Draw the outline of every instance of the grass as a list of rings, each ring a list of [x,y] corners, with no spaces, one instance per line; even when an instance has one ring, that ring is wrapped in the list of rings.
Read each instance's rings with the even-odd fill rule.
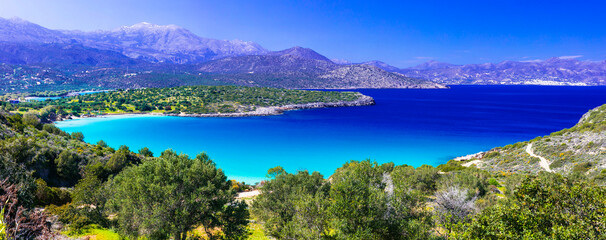
[[[250,222],[248,227],[251,232],[251,234],[248,238],[248,239],[253,240],[269,240],[270,238],[264,234],[263,228],[261,224],[254,222]]]
[[[119,234],[118,234],[111,230],[98,227],[98,226],[93,225],[91,226],[86,228],[82,230],[82,232],[74,235],[70,234],[67,234],[71,237],[74,237],[79,238],[88,236],[90,240],[117,240],[122,239]]]

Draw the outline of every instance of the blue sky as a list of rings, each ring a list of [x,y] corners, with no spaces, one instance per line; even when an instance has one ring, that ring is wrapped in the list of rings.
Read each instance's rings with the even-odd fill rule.
[[[238,39],[257,42],[269,50],[279,50],[294,46],[309,47],[330,58],[358,62],[370,60],[381,60],[398,67],[408,67],[430,60],[448,62],[457,64],[544,59],[557,56],[577,56],[581,59],[592,60],[605,60],[606,54],[606,1],[532,1],[502,0],[480,1],[316,1],[255,1],[251,0],[235,1],[172,0],[168,1],[144,0],[0,0],[0,17],[19,17],[52,29],[75,29],[84,30],[111,29],[144,21],[159,24],[174,24],[184,27],[201,36],[220,39]]]

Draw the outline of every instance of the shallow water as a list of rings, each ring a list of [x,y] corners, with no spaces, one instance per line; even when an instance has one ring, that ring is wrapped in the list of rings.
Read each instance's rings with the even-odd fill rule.
[[[495,147],[526,140],[574,125],[583,113],[606,102],[606,87],[489,86],[454,86],[450,89],[409,90],[405,89],[368,89],[358,91],[375,98],[377,104],[373,106],[319,109],[291,111],[279,116],[232,118],[192,118],[139,115],[81,119],[58,122],[57,126],[68,132],[80,131],[84,133],[86,142],[95,143],[102,139],[115,148],[127,144],[133,151],[148,146],[156,155],[168,148],[194,156],[200,152],[206,151],[231,178],[248,182],[261,181],[269,168],[280,165],[288,171],[304,170],[318,171],[327,176],[348,160],[362,160],[368,158],[381,162],[392,162],[417,166],[428,164],[436,166],[458,156],[484,151]]]

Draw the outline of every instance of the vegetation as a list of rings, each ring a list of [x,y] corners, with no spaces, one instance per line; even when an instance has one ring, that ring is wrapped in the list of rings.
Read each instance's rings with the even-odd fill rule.
[[[43,239],[51,237],[47,215],[52,215],[65,225],[63,232],[73,236],[94,236],[110,239],[128,238],[159,239],[264,239],[271,237],[278,239],[605,239],[606,213],[606,170],[596,171],[599,160],[578,162],[568,170],[556,173],[524,171],[513,172],[489,171],[473,167],[463,167],[460,162],[452,161],[434,168],[426,165],[418,167],[389,163],[379,164],[370,160],[347,162],[328,177],[316,172],[301,171],[290,174],[280,167],[271,168],[266,176],[270,179],[260,188],[261,194],[247,203],[236,199],[235,191],[251,189],[249,185],[229,180],[206,154],[200,154],[194,158],[168,150],[155,157],[146,147],[135,153],[125,146],[114,150],[102,141],[89,145],[81,133],[67,134],[51,124],[45,124],[44,119],[57,113],[57,109],[44,106],[36,111],[12,115],[0,110],[0,180],[0,208],[0,239]],[[513,162],[526,160],[509,154],[525,149],[525,142],[493,150],[487,159],[509,159]],[[595,114],[589,114],[580,122],[588,128],[585,132],[602,134],[601,128],[592,126],[601,124]],[[551,141],[540,138],[532,140],[539,152],[543,144],[561,141],[554,137],[571,137],[577,130],[550,137]],[[591,147],[600,146],[601,142],[591,138]],[[42,206],[45,211],[33,210]]]
[[[247,215],[235,217],[234,221],[229,221],[233,214],[238,214],[238,211],[246,211],[240,202],[234,201],[234,194],[231,190],[231,183],[206,154],[201,154],[192,160],[186,155],[178,155],[172,151],[164,151],[160,157],[147,160],[140,165],[127,168],[115,177],[109,185],[113,185],[108,203],[117,215],[120,232],[124,235],[136,238],[140,236],[146,236],[156,239],[165,239],[172,235],[175,240],[185,239],[188,232],[199,226],[204,228],[208,237],[213,238],[213,229],[217,227],[223,227],[223,234],[230,236],[238,236],[245,233],[246,221],[237,221],[239,217],[246,219]]]
[[[4,103],[4,108],[9,111],[27,112],[31,110],[52,112],[45,115],[50,118],[64,117],[70,115],[79,116],[83,114],[88,115],[122,113],[170,113],[177,114],[181,113],[194,114],[223,113],[246,112],[253,111],[258,107],[279,106],[293,104],[300,104],[318,102],[328,102],[351,101],[356,100],[360,97],[360,93],[348,92],[335,92],[294,90],[227,86],[191,86],[189,87],[159,88],[128,90],[121,90],[81,95],[53,100],[26,102],[15,104]]]
[[[598,176],[605,167],[606,161],[606,105],[602,105],[586,113],[577,124],[570,128],[555,132],[547,136],[539,137],[527,142],[521,142],[494,149],[488,152],[481,158],[482,162],[479,166],[485,170],[496,171],[529,172],[535,173],[545,170],[538,165],[539,159],[530,156],[526,151],[526,147],[531,143],[534,153],[548,159],[551,170],[564,174],[573,172],[594,177]]]
[[[167,150],[157,159],[147,150],[143,149],[138,154],[123,146],[116,150],[101,141],[95,145],[85,143],[81,134],[68,134],[49,124],[42,124],[39,120],[40,115],[31,115],[38,121],[30,121],[18,114],[12,115],[0,111],[0,178],[5,179],[0,185],[4,186],[0,192],[0,209],[4,209],[4,222],[7,239],[27,239],[42,238],[50,233],[46,227],[46,217],[42,212],[28,210],[37,206],[44,207],[46,213],[57,216],[59,221],[65,224],[68,231],[78,236],[97,228],[101,232],[108,228],[116,229],[125,236],[132,236],[161,239],[171,236],[175,239],[184,239],[193,236],[192,229],[202,226],[206,232],[205,236],[214,239],[241,239],[247,235],[248,205],[235,200],[234,186],[249,188],[246,184],[230,182],[206,154],[202,154],[193,159]],[[151,186],[158,191],[149,192]]]
[[[415,169],[407,165],[395,166],[390,163],[380,165],[367,160],[347,162],[326,181],[317,171],[311,174],[303,170],[293,175],[278,168],[271,169],[267,174],[274,177],[261,188],[262,194],[257,197],[252,206],[252,214],[263,223],[266,234],[279,239],[606,239],[603,234],[606,223],[606,188],[595,184],[591,179],[568,177],[550,173],[542,173],[538,175],[496,174],[473,168],[455,170],[440,175],[435,167],[425,166]],[[507,188],[498,188],[502,184],[507,184]]]

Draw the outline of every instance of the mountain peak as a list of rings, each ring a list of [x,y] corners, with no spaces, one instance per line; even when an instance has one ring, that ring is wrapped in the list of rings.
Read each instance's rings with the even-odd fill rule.
[[[299,47],[301,46],[296,46],[291,48],[280,51],[277,51],[269,53],[268,55],[281,56],[290,56],[307,59],[311,59],[325,61],[331,61],[331,60],[309,48]]]
[[[377,60],[374,60],[370,61],[364,62],[361,64],[367,65],[374,66],[382,69],[389,72],[395,72],[401,69],[398,68],[393,66],[392,66],[384,62]]]
[[[129,26],[123,26],[119,28],[114,30],[115,31],[147,31],[151,30],[160,31],[167,31],[183,29],[182,27],[175,25],[172,24],[168,25],[160,25],[154,24],[147,22],[142,22]]]
[[[418,65],[414,67],[412,67],[412,69],[423,70],[431,70],[436,69],[449,68],[456,65],[454,65],[449,63],[440,62],[433,60],[431,60],[424,63]]]

